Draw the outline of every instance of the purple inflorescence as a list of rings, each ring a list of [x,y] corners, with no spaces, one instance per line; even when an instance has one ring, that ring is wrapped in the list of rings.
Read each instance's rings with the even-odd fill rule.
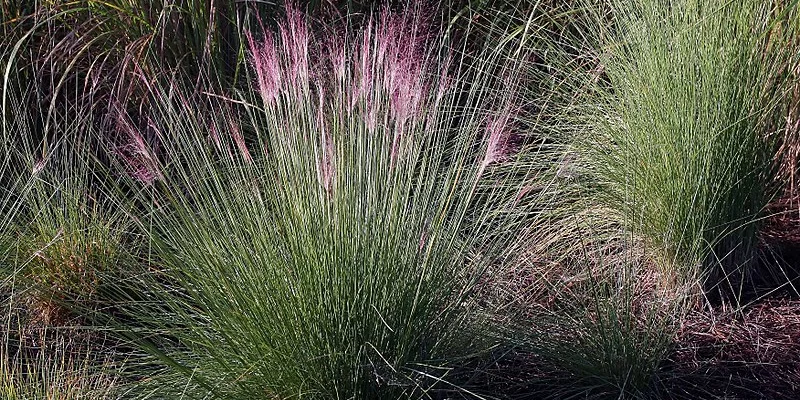
[[[439,60],[438,55],[426,50],[430,30],[418,11],[393,13],[386,9],[376,16],[368,16],[360,30],[334,35],[322,35],[311,29],[307,18],[294,6],[288,5],[285,18],[278,23],[277,34],[266,33],[261,41],[248,34],[247,39],[260,95],[267,113],[275,123],[286,124],[272,129],[280,142],[301,146],[314,145],[319,183],[330,194],[335,186],[337,148],[333,143],[348,143],[339,136],[362,132],[385,152],[387,164],[393,168],[413,154],[420,127],[435,129],[442,120],[441,103],[452,90],[450,72],[452,54]],[[481,171],[491,164],[505,160],[514,152],[511,122],[514,114],[508,106],[489,119],[486,126],[486,153],[480,166]],[[242,141],[235,136],[235,141],[247,158]]]

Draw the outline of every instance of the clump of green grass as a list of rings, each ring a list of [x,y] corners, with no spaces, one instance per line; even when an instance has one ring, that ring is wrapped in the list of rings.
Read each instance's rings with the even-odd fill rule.
[[[601,201],[618,212],[629,228],[647,237],[651,249],[664,252],[664,264],[677,269],[677,276],[693,278],[694,268],[702,265],[707,290],[722,284],[727,292],[740,295],[748,275],[758,263],[757,248],[758,221],[771,197],[770,182],[776,147],[773,132],[780,127],[785,107],[783,101],[788,82],[784,67],[796,53],[794,47],[773,41],[772,32],[776,22],[787,15],[777,2],[747,1],[728,2],[715,0],[670,2],[640,1],[613,3],[614,29],[600,62],[609,80],[593,124],[594,135],[587,140],[586,153],[604,188]]]
[[[26,308],[19,316],[22,324],[33,330],[62,324],[102,302],[101,288],[116,274],[131,264],[132,244],[128,239],[125,215],[101,190],[102,178],[91,143],[93,130],[90,112],[84,107],[63,106],[48,113],[34,99],[43,89],[41,84],[25,84],[24,76],[9,74],[2,99],[4,108],[2,121],[4,156],[1,239],[4,245],[2,272],[3,292],[11,291],[15,309]]]
[[[659,398],[664,394],[662,380],[670,372],[663,367],[683,318],[695,298],[691,283],[679,286],[658,269],[638,240],[621,226],[608,223],[608,215],[591,215],[585,212],[575,223],[579,227],[567,235],[549,239],[553,232],[541,231],[542,240],[552,240],[553,253],[545,253],[541,248],[531,247],[507,265],[498,282],[501,289],[505,285],[508,292],[500,306],[503,312],[495,317],[500,323],[495,331],[498,336],[500,345],[510,349],[509,354],[514,357],[507,368],[499,374],[519,386],[519,392],[546,398]],[[573,253],[568,255],[562,247],[571,248]],[[569,243],[569,239],[578,239],[579,245]],[[530,240],[536,240],[538,234],[533,234]]]
[[[70,306],[83,307],[99,300],[100,289],[116,272],[120,272],[130,260],[126,248],[126,221],[123,214],[115,211],[101,193],[92,190],[90,182],[92,172],[88,166],[75,159],[76,148],[62,144],[48,154],[48,158],[40,163],[34,174],[34,183],[25,198],[24,225],[18,227],[19,237],[18,245],[19,257],[27,262],[17,271],[20,283],[31,284],[31,301],[33,316],[46,324],[62,322],[71,314]]]
[[[501,257],[513,231],[506,229],[520,213],[513,208],[529,165],[514,166],[524,143],[515,126],[514,69],[503,69],[492,52],[471,68],[461,68],[468,58],[430,34],[418,11],[400,15],[384,12],[367,19],[364,28],[327,43],[310,28],[308,17],[290,8],[276,33],[250,39],[253,91],[244,93],[238,103],[185,97],[179,87],[155,87],[158,107],[153,116],[159,152],[135,131],[130,132],[143,161],[125,171],[148,171],[134,175],[151,195],[152,212],[142,222],[151,228],[156,260],[164,268],[160,284],[150,285],[159,304],[132,302],[128,311],[160,335],[134,337],[152,354],[159,372],[153,390],[161,396],[239,398],[412,398],[430,396],[435,386],[445,384],[452,357],[473,352],[469,330],[471,291],[488,263]],[[211,100],[215,114],[199,115],[192,103]]]
[[[696,279],[706,279],[708,290],[722,282],[727,292],[739,293],[747,271],[757,264],[757,222],[770,198],[775,148],[774,133],[780,128],[786,107],[785,94],[791,79],[786,73],[795,53],[778,45],[787,37],[774,34],[776,21],[785,22],[777,3],[708,1],[661,2],[644,0],[629,2],[586,2],[555,9],[560,11],[541,19],[538,1],[528,5],[535,10],[517,21],[517,33],[536,56],[530,67],[539,84],[529,87],[529,97],[543,112],[536,115],[536,126],[554,150],[555,186],[540,188],[561,194],[547,226],[529,231],[528,259],[512,261],[504,272],[515,291],[499,294],[508,299],[499,318],[521,338],[519,348],[534,355],[531,359],[545,364],[528,376],[545,375],[554,379],[530,383],[530,389],[552,397],[646,398],[660,396],[660,375],[682,318],[695,299]],[[501,18],[515,18],[513,12],[501,14]]]
[[[663,362],[668,355],[691,296],[688,287],[665,287],[661,282],[662,278],[645,259],[629,254],[607,254],[604,258],[584,261],[582,270],[571,271],[549,285],[552,304],[546,309],[540,309],[531,322],[535,325],[523,346],[553,365],[560,374],[556,379],[558,388],[550,392],[557,398],[573,395],[585,395],[601,398],[654,398],[659,393]]]
[[[83,311],[95,308],[101,279],[106,279],[125,264],[122,234],[126,225],[122,219],[110,219],[112,209],[97,188],[98,182],[89,159],[91,126],[85,109],[66,108],[50,114],[48,123],[35,102],[29,101],[41,88],[36,85],[23,85],[25,80],[11,74],[4,79],[0,170],[0,307],[5,311],[0,322],[0,397],[11,399],[80,399],[111,398],[112,380],[106,370],[98,372],[92,363],[104,355],[91,353],[102,348],[99,342],[78,350],[76,343],[80,333],[87,333],[77,327],[66,327],[68,321]]]
[[[27,297],[31,322],[60,325],[75,315],[70,308],[89,306],[101,300],[100,289],[116,273],[124,270],[131,263],[132,243],[126,239],[128,223],[122,210],[114,205],[101,189],[102,179],[93,158],[91,143],[93,129],[90,114],[84,109],[68,107],[62,112],[50,114],[50,121],[37,121],[35,116],[27,114],[32,108],[22,106],[14,110],[9,122],[9,134],[23,138],[15,147],[19,155],[16,168],[30,183],[16,194],[19,204],[19,210],[5,232],[13,240],[16,260],[13,272],[16,290]]]

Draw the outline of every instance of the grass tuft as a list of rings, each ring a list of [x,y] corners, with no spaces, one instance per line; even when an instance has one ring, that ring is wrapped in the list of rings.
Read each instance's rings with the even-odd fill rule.
[[[303,13],[290,8],[275,34],[250,39],[253,87],[237,101],[188,99],[180,87],[156,88],[159,107],[154,117],[161,149],[157,175],[164,178],[150,186],[152,213],[142,223],[152,227],[155,262],[164,267],[163,284],[148,284],[162,306],[130,305],[139,322],[160,332],[155,338],[134,337],[155,357],[157,367],[172,370],[155,380],[160,395],[231,398],[426,398],[446,382],[451,359],[474,353],[469,327],[472,290],[488,264],[503,256],[511,237],[508,227],[521,212],[513,208],[520,186],[527,166],[515,167],[516,154],[499,147],[515,130],[507,105],[513,104],[515,76],[488,58],[474,69],[462,68],[468,56],[455,54],[441,41],[430,47],[429,27],[417,12],[374,14],[363,26],[332,43],[322,40]],[[212,100],[213,115],[197,115],[189,103]],[[497,100],[498,109],[485,106]]]
[[[618,211],[630,229],[645,235],[652,249],[665,252],[666,268],[679,268],[678,275],[692,278],[694,268],[702,266],[708,292],[720,290],[738,297],[758,264],[757,234],[759,223],[773,194],[770,188],[776,144],[774,132],[781,127],[785,112],[784,100],[789,82],[784,67],[794,56],[793,47],[773,42],[774,28],[782,17],[776,2],[748,1],[684,1],[668,3],[642,0],[628,3],[613,3],[615,32],[607,46],[607,55],[599,59],[610,81],[593,124],[598,136],[589,139],[588,157],[604,188],[603,202]]]

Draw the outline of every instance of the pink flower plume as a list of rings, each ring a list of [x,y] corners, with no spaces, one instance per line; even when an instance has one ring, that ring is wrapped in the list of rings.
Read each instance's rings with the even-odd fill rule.
[[[515,136],[512,130],[511,120],[514,118],[514,114],[508,107],[504,107],[498,114],[490,117],[487,121],[485,139],[486,137],[486,150],[485,155],[481,163],[481,168],[484,169],[494,163],[505,161],[516,152],[515,143]]]

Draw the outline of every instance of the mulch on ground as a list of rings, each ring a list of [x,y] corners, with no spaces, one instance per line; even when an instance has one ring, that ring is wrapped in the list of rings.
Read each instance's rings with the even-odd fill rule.
[[[697,311],[687,318],[680,331],[671,360],[672,367],[675,377],[670,380],[671,394],[677,397],[744,399],[800,399],[800,300],[782,298],[763,300],[746,308],[742,312],[734,313],[718,310]]]
[[[675,374],[668,382],[670,397],[683,398],[724,399],[800,399],[800,297],[791,285],[784,285],[783,289],[762,297],[736,312],[721,305],[711,309],[697,310],[690,314],[681,327],[668,367]],[[770,217],[766,220],[760,234],[761,246],[775,255],[788,273],[796,275],[786,277],[797,283],[797,272],[800,267],[800,196],[785,196],[774,201],[769,208]]]

